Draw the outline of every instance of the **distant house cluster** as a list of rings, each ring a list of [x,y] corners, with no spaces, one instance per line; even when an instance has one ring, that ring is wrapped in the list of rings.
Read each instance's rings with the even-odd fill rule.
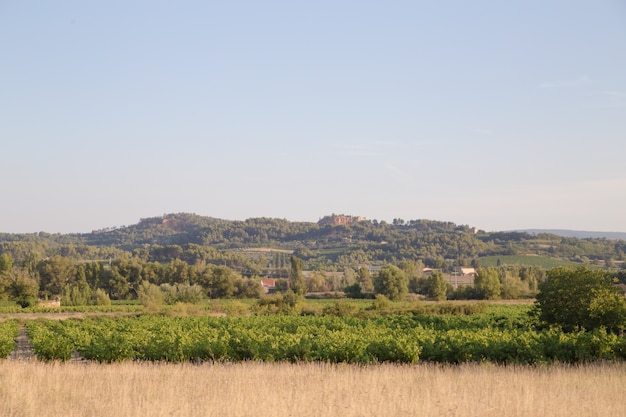
[[[464,285],[474,285],[474,280],[477,274],[475,268],[471,267],[456,267],[452,274],[444,273],[444,279],[455,288]],[[423,268],[423,274],[428,275],[434,271],[434,269],[428,268]]]
[[[361,216],[344,215],[340,215],[332,214],[332,215],[321,218],[317,223],[319,226],[330,225],[336,226],[341,225],[345,225],[366,220],[366,218]]]

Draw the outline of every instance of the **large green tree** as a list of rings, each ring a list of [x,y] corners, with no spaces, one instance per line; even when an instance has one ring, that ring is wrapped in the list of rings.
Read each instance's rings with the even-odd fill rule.
[[[374,279],[374,285],[376,293],[385,295],[391,300],[401,300],[408,294],[408,279],[405,273],[399,268],[393,265],[388,264],[388,265],[383,266]]]
[[[501,298],[501,283],[499,278],[498,269],[491,267],[487,268],[480,268],[477,272],[474,283],[476,291],[480,298],[490,300],[496,300]]]
[[[38,265],[38,269],[40,280],[40,289],[41,295],[45,298],[50,298],[61,295],[66,285],[75,283],[77,276],[77,267],[76,263],[73,259],[61,256],[54,256],[43,261]]]
[[[607,271],[590,269],[589,267],[584,266],[576,268],[570,267],[553,269],[547,272],[547,279],[539,287],[539,292],[536,298],[536,307],[540,319],[547,323],[559,325],[566,331],[571,331],[585,329],[589,330],[602,327],[615,331],[622,331],[626,326],[626,304],[623,293],[615,283]]]
[[[8,296],[8,299],[14,301],[22,307],[28,307],[36,305],[39,289],[39,285],[35,279],[30,274],[27,270],[14,267],[10,271],[3,273],[0,277],[0,288],[4,287],[4,290]]]
[[[235,283],[236,280],[241,278],[235,271],[228,267],[224,266],[208,266],[205,270],[200,278],[201,280],[201,284],[205,289],[209,298],[230,298],[234,296],[237,290]]]
[[[446,300],[447,296],[447,288],[448,284],[443,275],[440,271],[432,271],[427,279],[427,285],[428,297],[434,300],[441,301]]]

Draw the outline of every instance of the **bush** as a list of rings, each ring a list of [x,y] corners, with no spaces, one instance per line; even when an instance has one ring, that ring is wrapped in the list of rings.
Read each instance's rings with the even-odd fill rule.
[[[144,307],[146,312],[150,313],[154,313],[160,311],[164,304],[164,295],[160,288],[156,285],[148,282],[144,280],[140,285],[138,291],[139,300]]]
[[[358,311],[358,307],[352,304],[345,300],[338,300],[332,304],[325,307],[322,312],[323,315],[328,315],[340,317],[344,317],[351,316],[355,315]]]
[[[109,306],[111,305],[111,301],[108,294],[103,290],[101,289],[97,289],[94,294],[93,297],[93,301],[94,305],[99,306]]]
[[[263,296],[257,301],[256,308],[257,312],[263,313],[297,314],[301,306],[301,297],[290,290],[285,291],[287,292]]]
[[[626,303],[620,289],[615,285],[608,272],[599,270],[592,270],[587,267],[565,268],[560,267],[548,271],[546,281],[539,286],[540,291],[537,295],[536,307],[539,319],[549,324],[561,326],[564,330],[569,332],[583,329],[590,330],[602,327],[616,332],[623,331],[626,324]]]
[[[389,299],[385,296],[381,294],[377,294],[373,303],[372,307],[373,309],[378,311],[385,310],[389,309],[391,307],[391,303]]]
[[[193,304],[201,302],[204,297],[204,290],[198,285],[191,285],[187,283],[180,283],[175,285],[163,284],[159,287],[163,294],[163,299],[166,304],[171,305],[178,303],[186,303]]]

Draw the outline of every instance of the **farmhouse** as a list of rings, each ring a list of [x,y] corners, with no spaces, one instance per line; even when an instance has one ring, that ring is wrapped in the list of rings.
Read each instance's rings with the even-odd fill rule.
[[[471,275],[475,277],[476,276],[476,272],[475,268],[471,267],[456,267],[455,270],[455,274],[461,276],[467,276]]]
[[[476,276],[476,272],[475,268],[469,267],[456,267],[453,273],[448,273],[444,274],[444,279],[455,288],[464,285],[474,285],[474,280]],[[421,271],[424,276],[428,276],[437,269],[425,268]]]
[[[264,293],[267,294],[275,291],[276,287],[276,280],[274,279],[269,278],[265,278],[260,280],[263,288]]]

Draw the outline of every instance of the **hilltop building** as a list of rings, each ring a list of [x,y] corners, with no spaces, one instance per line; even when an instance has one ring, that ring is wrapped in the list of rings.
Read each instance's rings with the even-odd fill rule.
[[[332,215],[321,218],[317,223],[319,226],[330,225],[336,226],[341,225],[346,225],[357,222],[364,221],[367,219],[361,216],[341,215],[337,215],[333,213]]]

